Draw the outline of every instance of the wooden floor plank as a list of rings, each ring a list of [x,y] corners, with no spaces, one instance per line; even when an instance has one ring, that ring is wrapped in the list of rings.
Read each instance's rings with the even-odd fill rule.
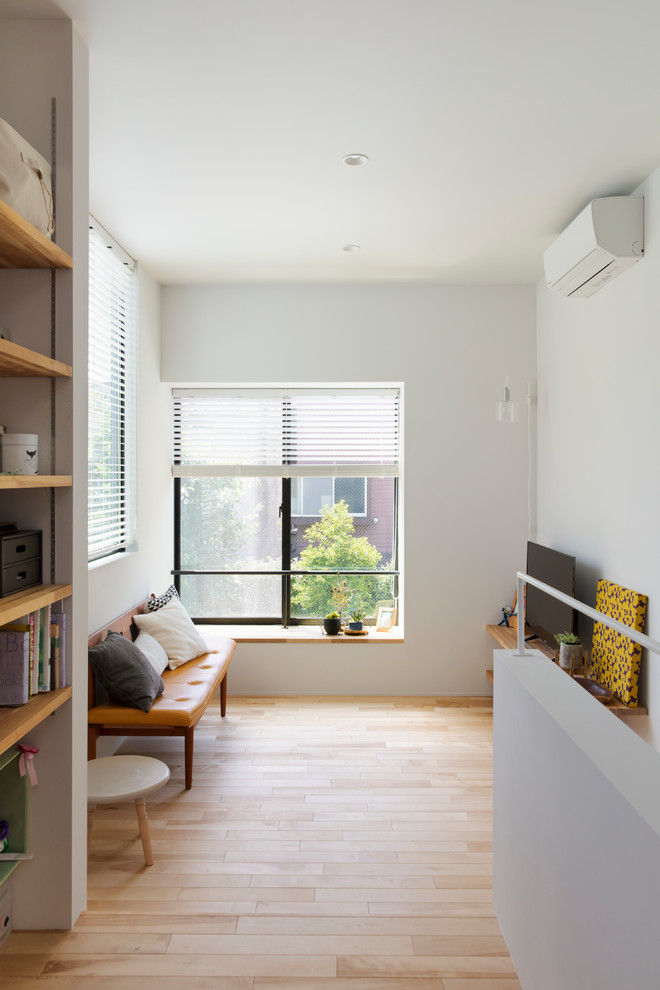
[[[121,750],[163,758],[172,771],[168,785],[147,799],[155,864],[146,868],[132,804],[98,808],[89,856],[88,907],[72,932],[12,932],[0,952],[2,990],[181,990],[325,990],[521,990],[493,911],[491,899],[491,780],[492,712],[488,699],[396,698],[230,698],[225,720],[215,713],[205,715],[197,731],[193,789],[185,791],[182,747],[176,739],[127,739]]]

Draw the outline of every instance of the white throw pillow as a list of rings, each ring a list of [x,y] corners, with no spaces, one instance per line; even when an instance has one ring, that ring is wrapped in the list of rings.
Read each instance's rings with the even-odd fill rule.
[[[208,646],[197,630],[180,600],[172,599],[156,612],[145,614],[136,614],[133,618],[135,623],[140,630],[147,633],[158,641],[165,651],[169,660],[169,668],[174,669],[188,661],[209,652]]]
[[[153,667],[156,672],[160,675],[168,666],[169,659],[166,652],[160,643],[152,636],[145,632],[140,632],[134,642],[134,644],[143,654]]]

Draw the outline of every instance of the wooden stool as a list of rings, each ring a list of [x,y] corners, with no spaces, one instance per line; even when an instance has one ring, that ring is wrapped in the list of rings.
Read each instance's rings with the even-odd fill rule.
[[[134,799],[146,865],[153,865],[153,858],[148,819],[146,814],[145,797],[161,788],[168,782],[170,775],[169,769],[162,761],[148,757],[133,755],[122,755],[95,759],[88,762],[88,851],[90,845],[93,823],[94,811],[97,804],[112,804]]]

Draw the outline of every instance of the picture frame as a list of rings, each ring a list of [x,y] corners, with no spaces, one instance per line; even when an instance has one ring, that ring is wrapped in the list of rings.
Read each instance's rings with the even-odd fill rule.
[[[381,606],[378,610],[376,625],[376,631],[378,632],[391,631],[394,625],[397,611],[396,606],[391,606],[385,607]]]

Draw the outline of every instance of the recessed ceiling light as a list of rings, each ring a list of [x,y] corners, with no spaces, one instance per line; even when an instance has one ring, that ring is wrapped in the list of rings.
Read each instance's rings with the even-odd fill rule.
[[[347,244],[341,249],[345,252],[351,253],[358,252],[361,250],[360,246],[356,244]]]
[[[355,153],[357,154],[349,154],[343,158],[343,163],[349,166],[359,167],[367,164],[369,160],[367,156],[363,154]]]

